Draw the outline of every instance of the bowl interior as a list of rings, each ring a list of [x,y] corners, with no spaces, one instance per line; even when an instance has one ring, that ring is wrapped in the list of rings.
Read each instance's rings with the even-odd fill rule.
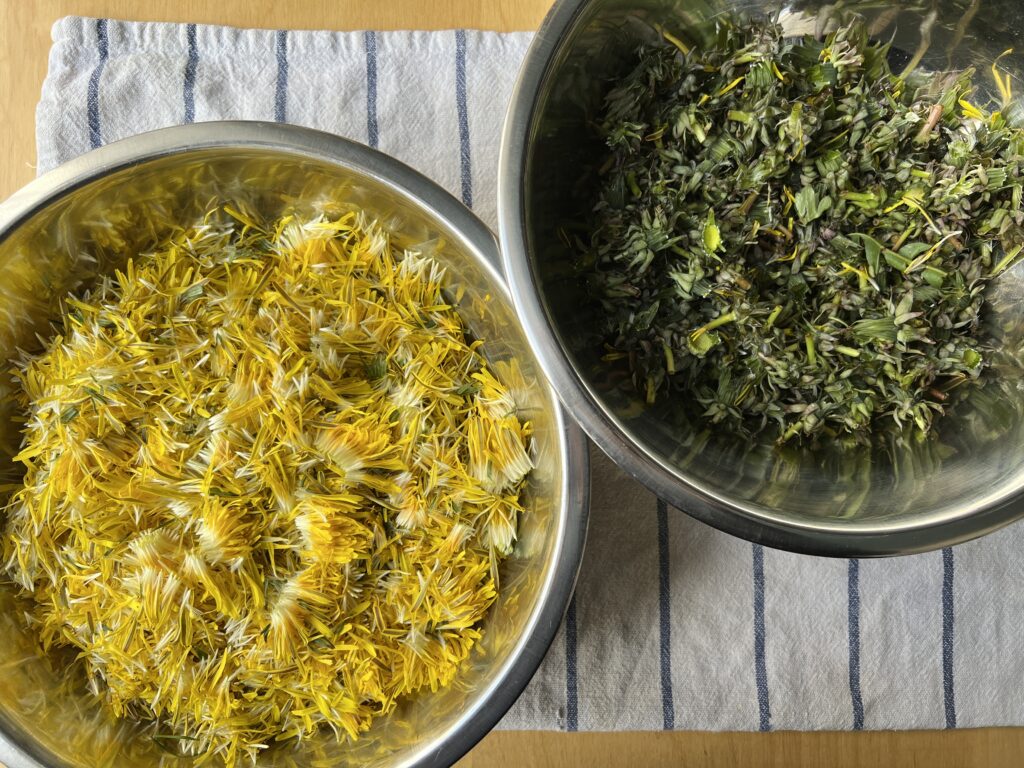
[[[788,34],[816,33],[835,22],[838,7],[863,15],[876,39],[889,41],[905,66],[921,49],[920,67],[937,70],[974,66],[983,104],[996,88],[989,69],[999,54],[1024,42],[1024,29],[1008,5],[1001,12],[986,0],[928,3],[855,2],[838,4],[711,0],[595,0],[581,5],[558,38],[527,121],[521,213],[530,273],[550,330],[583,394],[584,425],[595,435],[594,423],[608,424],[634,446],[620,452],[640,479],[661,478],[657,489],[683,508],[700,497],[754,521],[851,533],[872,533],[923,527],[966,518],[981,508],[1002,504],[1024,486],[1024,388],[1020,387],[1024,341],[1024,269],[1009,270],[991,287],[989,321],[1003,351],[993,362],[992,384],[940,421],[938,439],[912,444],[889,443],[871,448],[775,449],[769,438],[751,441],[704,425],[698,417],[668,418],[664,412],[613,395],[601,382],[607,370],[592,339],[596,311],[570,267],[571,255],[560,230],[568,223],[584,220],[594,200],[593,190],[580,175],[603,149],[588,125],[603,99],[608,79],[625,70],[627,58],[639,39],[651,39],[658,24],[693,42],[713,26],[715,17],[738,11],[758,15],[780,14]],[[1023,57],[1014,52],[998,62],[1016,78]],[[1010,118],[1020,118],[1019,105],[1009,110]]]
[[[565,435],[552,391],[543,381],[496,270],[486,263],[494,247],[452,229],[398,185],[366,170],[350,170],[327,160],[271,149],[222,147],[187,151],[137,163],[84,183],[30,212],[0,244],[0,356],[7,361],[18,348],[38,348],[37,332],[45,336],[61,295],[86,288],[96,275],[117,267],[127,253],[143,253],[161,239],[168,222],[190,222],[213,202],[228,200],[270,217],[288,208],[311,215],[336,209],[361,208],[384,223],[398,244],[430,253],[447,268],[449,283],[461,287],[460,312],[473,336],[484,339],[490,362],[517,359],[523,380],[510,381],[524,414],[535,426],[534,449],[537,467],[528,484],[527,505],[515,551],[503,564],[499,599],[488,615],[481,645],[452,687],[413,698],[393,715],[382,719],[355,746],[340,744],[330,735],[264,753],[259,765],[403,765],[443,758],[442,743],[485,706],[485,702],[499,687],[522,685],[526,679],[508,679],[510,666],[538,622],[564,541]],[[40,658],[20,616],[24,606],[5,582],[0,589],[0,726],[24,754],[3,755],[10,768],[34,764],[79,766],[191,764],[168,757],[143,730],[112,722],[85,693],[83,679],[64,686],[73,652],[62,658]],[[14,481],[18,473],[10,459],[19,434],[4,417],[0,471]],[[530,661],[538,663],[542,649]]]

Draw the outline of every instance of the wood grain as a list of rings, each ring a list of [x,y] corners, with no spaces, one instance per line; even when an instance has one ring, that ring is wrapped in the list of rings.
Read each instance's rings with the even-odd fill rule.
[[[666,768],[670,766],[682,768],[1018,768],[1024,764],[1024,728],[947,731],[831,733],[782,732],[776,733],[608,733],[576,734],[521,732],[494,732],[485,739],[459,764],[459,768],[518,768],[522,767],[597,768]]]
[[[506,31],[536,28],[551,0],[216,0],[201,0],[0,0],[0,110],[4,123],[0,136],[0,200],[34,177],[34,113],[46,67],[51,25],[60,17],[74,14],[140,20],[188,21],[251,27],[353,29],[445,28],[462,27]],[[683,766],[690,768],[793,768],[806,767],[855,768],[878,766],[888,768],[1007,768],[1024,765],[1024,728],[931,732],[803,733],[744,734],[672,733],[562,734],[558,733],[500,732],[489,735],[460,764],[461,768],[508,768],[557,766],[568,768]]]

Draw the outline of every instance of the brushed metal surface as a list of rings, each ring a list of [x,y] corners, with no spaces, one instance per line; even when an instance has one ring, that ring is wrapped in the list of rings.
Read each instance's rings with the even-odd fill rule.
[[[297,748],[270,749],[257,763],[262,766],[444,766],[453,763],[497,722],[529,681],[553,639],[572,592],[585,538],[589,484],[587,445],[581,431],[564,416],[531,351],[502,279],[495,237],[463,205],[420,174],[378,152],[328,134],[277,124],[225,122],[189,125],[140,135],[89,153],[32,182],[0,206],[0,351],[6,361],[17,347],[33,348],[36,331],[45,332],[61,295],[87,287],[97,274],[117,266],[127,253],[143,253],[164,235],[153,221],[189,222],[213,200],[240,201],[271,217],[286,205],[313,214],[331,207],[359,207],[381,220],[399,243],[429,251],[446,267],[451,285],[465,290],[458,307],[472,335],[484,339],[490,360],[517,358],[525,378],[523,411],[534,424],[536,470],[530,477],[517,547],[502,568],[499,598],[487,617],[480,646],[455,684],[437,693],[424,692],[375,725],[355,746],[339,744],[330,733],[304,742]],[[87,696],[58,697],[51,694],[68,667],[39,657],[16,614],[20,608],[8,585],[0,585],[0,761],[10,768],[187,765],[192,761],[171,759],[130,727],[111,722]],[[8,428],[2,436],[0,474],[11,474],[9,448],[17,442],[16,430]]]
[[[992,287],[989,319],[1003,346],[992,373],[1006,385],[993,403],[993,387],[940,420],[939,439],[851,452],[832,445],[819,451],[776,449],[767,441],[741,439],[695,421],[671,429],[655,409],[614,401],[591,373],[603,363],[581,340],[595,321],[593,306],[567,265],[571,258],[558,228],[585,215],[591,197],[577,186],[581,170],[600,150],[586,124],[603,96],[601,81],[621,72],[626,53],[662,25],[693,41],[712,26],[716,17],[730,12],[779,13],[789,34],[818,32],[834,22],[836,9],[860,10],[877,39],[891,40],[904,65],[921,49],[920,67],[937,70],[975,66],[983,102],[995,89],[989,67],[1003,51],[1024,40],[1020,17],[1011,17],[988,1],[946,0],[936,3],[847,2],[835,5],[814,1],[786,5],[758,0],[559,0],[547,17],[526,57],[505,124],[499,176],[500,240],[512,297],[539,359],[567,408],[599,446],[624,469],[671,504],[720,529],[774,547],[831,556],[880,556],[925,551],[979,536],[1024,516],[1024,389],[1012,385],[1021,380],[1024,343],[1021,268],[1004,273]],[[1022,57],[1015,52],[999,60],[1000,66],[1018,75]],[[1018,121],[1022,109],[1015,103],[1003,112]]]

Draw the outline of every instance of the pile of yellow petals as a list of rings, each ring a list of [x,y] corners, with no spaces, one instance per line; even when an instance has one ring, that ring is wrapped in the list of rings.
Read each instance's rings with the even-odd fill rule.
[[[120,717],[147,720],[174,751],[235,765],[248,762],[276,741],[305,737],[324,727],[353,740],[409,693],[448,685],[480,636],[479,624],[496,597],[498,564],[514,545],[522,484],[530,469],[529,424],[519,420],[511,393],[496,379],[442,291],[444,273],[433,259],[397,249],[382,229],[358,213],[313,221],[288,218],[265,226],[226,206],[103,282],[85,299],[68,298],[62,329],[42,353],[18,366],[26,423],[20,461],[27,467],[23,486],[12,495],[3,543],[8,572],[37,602],[31,619],[45,649],[64,644],[79,648],[95,692]]]

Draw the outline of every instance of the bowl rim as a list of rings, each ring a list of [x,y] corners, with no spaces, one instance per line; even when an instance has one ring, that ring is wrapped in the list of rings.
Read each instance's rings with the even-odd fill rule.
[[[499,160],[498,212],[502,258],[515,306],[546,374],[568,410],[597,445],[622,469],[676,508],[709,525],[753,542],[804,554],[838,557],[874,557],[919,553],[953,545],[987,534],[1024,516],[1024,497],[1020,481],[1007,489],[984,489],[967,510],[940,511],[907,523],[894,520],[800,522],[727,497],[681,471],[672,468],[647,447],[632,439],[624,425],[607,407],[572,362],[549,316],[527,244],[525,203],[528,148],[536,134],[534,124],[545,84],[564,53],[563,44],[593,0],[556,0],[528,50],[506,114]]]
[[[385,187],[448,229],[511,303],[495,236],[477,216],[439,185],[402,162],[368,146],[329,133],[288,124],[257,121],[211,121],[163,128],[124,138],[74,158],[28,183],[0,204],[0,244],[33,215],[77,189],[113,173],[165,157],[209,150],[271,151],[351,169]],[[544,582],[539,586],[537,602],[519,637],[500,669],[453,722],[432,738],[418,745],[394,765],[406,768],[439,768],[453,764],[491,730],[517,699],[538,668],[555,637],[572,595],[581,562],[589,517],[590,469],[587,441],[582,431],[566,414],[550,384],[544,383],[555,406],[554,421],[562,467],[561,498],[555,542]],[[0,762],[11,768],[48,768],[49,754],[5,720],[0,720]]]

